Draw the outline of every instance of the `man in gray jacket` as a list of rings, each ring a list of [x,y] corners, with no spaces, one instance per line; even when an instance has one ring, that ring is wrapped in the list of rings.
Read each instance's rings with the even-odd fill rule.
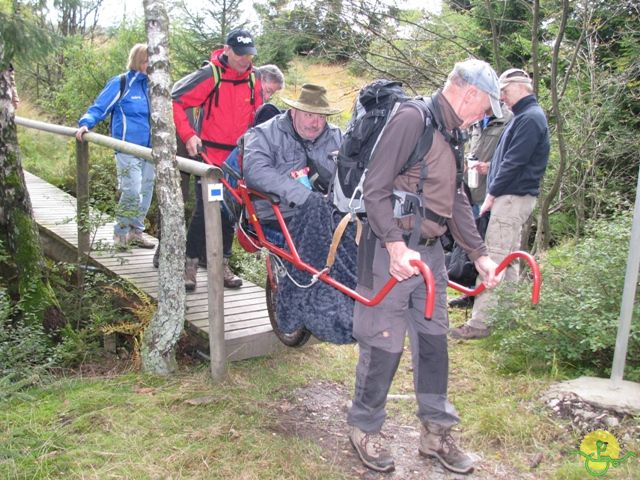
[[[296,206],[304,204],[313,191],[324,191],[335,169],[335,164],[328,154],[338,150],[342,139],[342,133],[338,127],[327,123],[327,115],[337,114],[340,110],[332,107],[326,97],[326,89],[318,85],[303,84],[298,100],[282,98],[291,109],[252,129],[247,136],[244,152],[244,175],[248,187],[260,191],[279,195],[281,212],[285,218],[291,217]],[[270,204],[266,201],[257,201],[253,204],[261,221],[269,221],[275,218]]]

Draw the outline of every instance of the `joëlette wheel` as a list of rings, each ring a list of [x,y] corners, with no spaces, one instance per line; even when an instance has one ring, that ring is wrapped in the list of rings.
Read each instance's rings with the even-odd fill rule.
[[[282,343],[290,347],[300,347],[307,343],[311,336],[311,334],[306,328],[302,327],[290,333],[286,333],[281,330],[278,323],[276,307],[278,282],[276,274],[271,269],[271,262],[267,258],[266,302],[271,325],[275,334]]]

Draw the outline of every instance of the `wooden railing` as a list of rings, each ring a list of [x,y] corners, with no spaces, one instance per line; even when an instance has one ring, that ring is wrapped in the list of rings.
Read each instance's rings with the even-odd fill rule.
[[[208,164],[181,157],[176,157],[179,169],[190,174],[206,178],[201,184],[203,191],[207,254],[209,340],[211,364],[211,373],[214,380],[221,380],[226,372],[226,353],[224,337],[224,297],[221,223],[219,202],[208,202],[208,183],[217,181],[223,173],[219,168]],[[82,263],[90,248],[90,232],[87,226],[89,207],[89,142],[152,161],[151,149],[92,132],[83,135],[84,142],[76,142],[76,185],[78,252],[78,265]],[[65,136],[75,137],[77,129],[15,116],[16,125]]]

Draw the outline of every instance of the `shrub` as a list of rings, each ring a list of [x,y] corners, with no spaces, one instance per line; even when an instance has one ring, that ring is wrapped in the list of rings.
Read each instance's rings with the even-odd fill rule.
[[[47,368],[55,364],[57,356],[56,347],[41,325],[37,323],[29,323],[20,318],[17,308],[13,303],[4,288],[0,287],[0,399],[6,398],[27,387],[39,383],[47,374]]]
[[[566,243],[548,252],[544,260],[543,284],[539,306],[531,309],[527,288],[523,284],[515,293],[500,289],[498,306],[491,313],[491,322],[495,333],[490,344],[496,347],[505,365],[510,368],[554,369],[558,367],[592,375],[609,376],[615,346],[630,234],[631,214],[625,213],[609,219],[591,222],[585,238],[578,243]],[[626,379],[640,380],[640,329],[631,330],[628,347]],[[640,309],[636,303],[633,316],[637,319]]]

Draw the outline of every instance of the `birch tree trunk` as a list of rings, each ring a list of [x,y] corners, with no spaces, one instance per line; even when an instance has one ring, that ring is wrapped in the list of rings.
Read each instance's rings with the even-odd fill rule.
[[[9,70],[5,69],[0,71],[0,240],[4,242],[8,253],[13,261],[11,267],[17,277],[17,293],[19,297],[19,306],[26,322],[31,323],[38,322],[46,327],[56,329],[63,321],[62,316],[57,299],[48,281],[38,229],[33,217],[32,208],[22,169],[15,120],[15,110],[12,104],[11,77]]]
[[[156,166],[156,192],[160,213],[162,217],[158,301],[157,311],[144,335],[142,350],[143,368],[148,372],[164,375],[172,373],[176,369],[175,348],[183,330],[186,296],[183,277],[186,239],[183,201],[180,188],[180,175],[176,160],[176,144],[170,93],[171,85],[168,51],[168,36],[169,22],[163,0],[144,0],[145,18],[148,43],[149,61],[148,71],[151,106],[152,155]]]

